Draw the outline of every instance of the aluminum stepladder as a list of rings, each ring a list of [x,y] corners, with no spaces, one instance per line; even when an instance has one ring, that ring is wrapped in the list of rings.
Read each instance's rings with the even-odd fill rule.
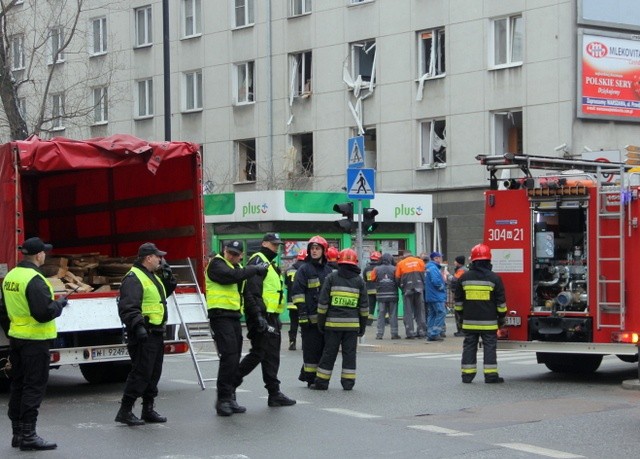
[[[212,331],[209,323],[205,298],[197,282],[197,277],[191,260],[187,258],[187,264],[179,265],[170,265],[173,271],[180,270],[190,277],[190,282],[184,283],[178,283],[176,289],[181,288],[190,288],[195,290],[194,295],[180,295],[172,294],[169,298],[175,306],[177,312],[189,346],[189,350],[195,369],[199,384],[202,390],[206,389],[206,382],[215,381],[217,378],[204,378],[200,363],[218,361],[216,349]],[[216,357],[200,357],[194,349],[194,344],[211,344]]]

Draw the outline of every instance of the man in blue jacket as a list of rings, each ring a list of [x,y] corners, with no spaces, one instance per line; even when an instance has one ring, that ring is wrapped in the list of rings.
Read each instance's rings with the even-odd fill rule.
[[[430,259],[426,266],[425,285],[425,298],[427,313],[427,341],[442,341],[443,337],[441,335],[444,330],[446,314],[445,304],[447,295],[446,284],[441,270],[442,254],[438,252],[431,252]]]

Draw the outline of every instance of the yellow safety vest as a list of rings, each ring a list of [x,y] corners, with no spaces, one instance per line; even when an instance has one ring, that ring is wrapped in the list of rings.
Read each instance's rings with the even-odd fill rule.
[[[237,283],[223,285],[213,281],[206,275],[206,289],[207,309],[222,309],[241,312],[242,306],[242,296],[246,282],[242,281],[239,289]],[[237,268],[232,264],[222,256],[218,254],[214,258],[222,259],[232,270]],[[239,265],[240,269],[243,266]]]
[[[136,267],[132,267],[130,272],[134,273],[139,280],[143,288],[143,296],[141,308],[143,317],[147,317],[150,325],[161,325],[163,321],[165,308],[163,301],[163,295],[166,299],[166,292],[161,280],[159,277],[153,274],[162,288],[162,296],[156,285],[154,283],[143,271]]]
[[[52,301],[54,297],[54,291],[52,286],[46,278],[34,269],[23,267],[16,267],[8,273],[3,282],[3,294],[6,307],[10,322],[9,336],[16,338],[34,340],[49,340],[57,337],[57,328],[54,320],[43,323],[36,321],[31,315],[28,302],[26,296],[27,285],[34,277],[38,276],[42,278],[49,289]]]
[[[275,313],[279,314],[283,312],[285,308],[285,305],[283,291],[283,282],[281,277],[263,253],[258,252],[251,257],[251,259],[258,257],[263,261],[269,264],[266,276],[263,282],[262,298],[268,313]]]

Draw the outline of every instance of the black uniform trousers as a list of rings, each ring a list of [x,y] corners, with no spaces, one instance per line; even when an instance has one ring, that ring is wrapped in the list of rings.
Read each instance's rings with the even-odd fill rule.
[[[259,365],[261,365],[263,381],[269,394],[277,394],[280,389],[280,383],[278,376],[280,361],[281,336],[279,332],[279,322],[278,320],[268,316],[267,320],[269,324],[275,328],[278,333],[258,332],[254,330],[250,331],[249,336],[251,347],[249,353],[240,361],[239,370],[240,381],[251,372]]]
[[[138,397],[142,397],[143,403],[152,402],[158,394],[158,383],[160,379],[162,371],[164,352],[164,341],[163,334],[159,331],[150,331],[146,340],[142,342],[132,342],[127,345],[132,364],[132,368],[127,378],[125,385],[123,399],[128,399],[134,402]]]
[[[50,361],[50,340],[29,340],[10,338],[10,361],[12,366],[10,392],[8,408],[8,416],[13,422],[36,423],[40,406],[45,394],[49,375]]]
[[[219,316],[212,316],[210,319],[210,324],[214,334],[214,338],[220,359],[219,364],[217,380],[217,392],[218,400],[227,401],[231,399],[235,390],[235,385],[239,377],[239,365],[242,349],[242,341],[243,341],[241,324],[239,318]]]
[[[318,329],[317,324],[308,323],[300,326],[302,339],[303,360],[303,364],[298,380],[311,383],[315,382],[316,371],[322,355],[324,347],[324,335]]]
[[[465,336],[463,344],[463,349],[461,362],[463,374],[475,375],[477,371],[477,354],[479,339],[482,339],[483,347],[483,366],[485,378],[489,378],[497,376],[497,330],[483,331],[472,331],[465,329]]]
[[[290,325],[288,335],[289,333],[289,341],[295,341],[297,337],[298,330],[299,324],[299,316],[297,308],[288,309],[290,320]]]
[[[322,356],[318,366],[318,375],[315,381],[317,385],[328,385],[340,346],[342,349],[342,366],[341,383],[344,388],[351,389],[355,383],[356,367],[356,360],[358,332],[354,331],[344,331],[325,328],[325,343]]]
[[[368,294],[369,314],[368,318],[371,319],[375,316],[376,306],[377,294]]]

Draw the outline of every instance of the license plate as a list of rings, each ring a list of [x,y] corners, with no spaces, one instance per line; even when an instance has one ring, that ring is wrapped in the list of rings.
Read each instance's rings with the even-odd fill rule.
[[[505,325],[508,326],[520,326],[521,324],[521,317],[517,316],[506,316],[505,319]]]
[[[125,347],[107,347],[105,348],[95,348],[91,350],[92,359],[95,360],[116,358],[117,357],[124,357],[129,356],[128,349]]]

